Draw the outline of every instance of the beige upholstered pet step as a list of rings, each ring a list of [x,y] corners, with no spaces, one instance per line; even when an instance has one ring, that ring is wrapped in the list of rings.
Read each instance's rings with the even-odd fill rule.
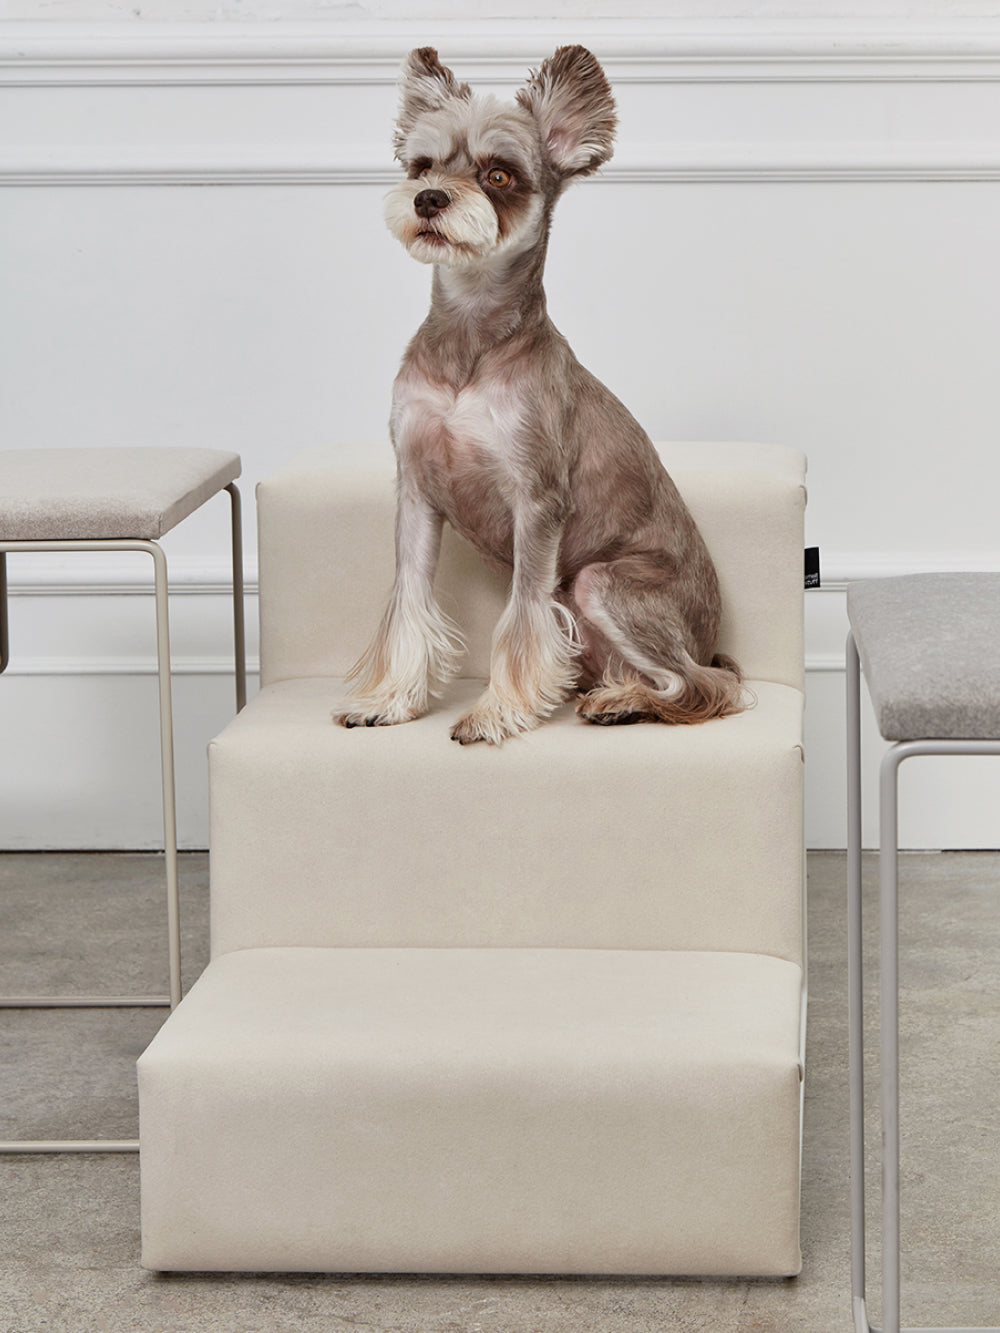
[[[558,949],[268,949],[243,950],[216,958],[140,1061],[144,1265],[156,1269],[789,1275],[799,1270],[798,1223],[801,968],[790,962],[756,954]]]
[[[804,459],[796,451],[757,445],[666,445],[662,452],[717,561],[723,598],[722,648],[743,664],[756,704],[744,713],[696,726],[591,727],[566,704],[534,731],[498,747],[455,745],[449,728],[482,687],[504,583],[446,531],[436,588],[469,643],[462,673],[425,717],[398,727],[344,730],[331,720],[344,696],[343,676],[370,638],[392,579],[392,476],[346,475],[332,448],[297,458],[258,488],[262,691],[211,746],[212,963],[140,1061],[144,1263],[158,1269],[619,1273],[781,1276],[798,1271],[803,933],[802,538]]]

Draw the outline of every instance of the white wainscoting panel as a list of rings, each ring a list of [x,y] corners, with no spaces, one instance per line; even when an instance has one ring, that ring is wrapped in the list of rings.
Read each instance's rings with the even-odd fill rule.
[[[0,749],[0,848],[29,850],[59,848],[155,848],[163,846],[154,601],[148,559],[137,565],[128,557],[82,558],[83,570],[71,570],[69,560],[45,582],[37,566],[63,562],[52,556],[10,556],[10,665],[0,680]],[[235,713],[231,594],[225,569],[171,561],[170,626],[178,836],[182,848],[197,849],[208,846],[206,746]],[[252,697],[257,685],[256,579],[250,567],[247,603],[248,694]]]
[[[459,75],[506,97],[556,44],[580,39],[604,60],[620,107],[618,153],[603,173],[569,190],[556,211],[548,269],[549,310],[584,362],[617,392],[657,439],[759,439],[801,447],[810,457],[808,540],[823,549],[826,588],[807,596],[808,838],[813,847],[843,844],[843,595],[847,579],[925,568],[1000,568],[997,352],[996,238],[1000,233],[1000,25],[995,21],[732,21],[713,16],[697,23],[599,20],[273,23],[0,23],[0,407],[4,446],[199,443],[241,452],[249,571],[255,570],[253,485],[290,454],[324,441],[340,444],[346,462],[388,455],[386,423],[391,383],[403,347],[425,312],[430,272],[412,262],[383,228],[380,198],[395,175],[390,146],[398,61],[411,46],[434,42]],[[159,837],[151,604],[142,573],[11,560],[12,666],[0,683],[0,846],[155,846]],[[171,532],[181,839],[189,847],[207,841],[204,748],[229,714],[226,503],[220,499]],[[985,761],[931,771],[905,776],[904,841],[913,846],[1000,846],[1000,775]],[[871,791],[879,746],[870,739],[865,766]]]

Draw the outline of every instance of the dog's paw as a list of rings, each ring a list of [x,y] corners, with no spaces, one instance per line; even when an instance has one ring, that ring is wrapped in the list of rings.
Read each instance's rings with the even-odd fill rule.
[[[633,724],[644,720],[643,713],[632,705],[632,701],[625,697],[621,689],[615,688],[599,687],[588,692],[579,699],[576,705],[576,713],[586,721],[598,725],[622,725]]]
[[[334,714],[333,719],[335,723],[348,729],[364,726],[369,727],[389,725],[379,714],[368,714],[362,711],[348,711]]]
[[[415,720],[420,714],[420,710],[413,706],[398,701],[382,705],[369,701],[353,701],[342,711],[334,713],[333,720],[344,728],[387,726],[396,725]]]
[[[459,720],[453,727],[450,734],[452,740],[456,741],[463,746],[482,742],[487,744],[500,745],[507,736],[499,734],[495,728],[485,728],[474,716],[468,715]]]
[[[462,745],[481,743],[498,746],[509,739],[533,728],[538,720],[514,710],[500,707],[490,701],[479,704],[458,720],[451,730],[451,739]]]

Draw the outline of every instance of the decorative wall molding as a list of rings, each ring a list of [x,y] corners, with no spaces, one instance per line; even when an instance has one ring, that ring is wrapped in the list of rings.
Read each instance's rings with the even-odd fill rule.
[[[818,145],[810,143],[684,144],[648,146],[619,155],[592,179],[612,184],[815,183],[1000,182],[1000,143],[958,143],[933,145],[898,145],[888,152],[865,144]],[[0,186],[326,186],[339,187],[365,185],[387,188],[398,179],[399,171],[381,155],[335,156],[322,150],[290,150],[279,160],[272,150],[197,155],[178,149],[122,149],[115,151],[70,147],[57,151],[0,150]]]
[[[11,597],[87,597],[154,596],[153,580],[148,558],[131,562],[118,556],[114,561],[101,561],[83,556],[70,560],[51,555],[38,559],[29,555],[8,556],[8,592]],[[169,592],[171,597],[202,596],[231,596],[232,564],[222,560],[215,562],[199,558],[168,557]],[[256,565],[248,558],[244,562],[244,591],[247,596],[255,596],[257,591]]]
[[[319,23],[0,23],[0,108],[0,186],[385,186],[396,178],[383,135],[314,133],[318,103],[274,117],[274,106],[312,88],[331,127],[358,115],[356,98],[378,96],[380,108],[398,76],[400,55],[414,44],[435,40],[459,71],[482,85],[517,85],[529,67],[563,41],[583,41],[597,50],[614,85],[646,107],[650,87],[667,99],[656,124],[686,126],[687,139],[624,143],[598,179],[610,184],[1000,181],[1000,137],[984,132],[1000,95],[1000,20],[950,23],[756,20],[751,23],[716,19],[698,22],[621,20]],[[857,120],[818,106],[810,91],[817,85],[853,85],[864,107]],[[721,120],[704,119],[696,85],[728,85]],[[958,117],[942,127],[925,104],[925,92],[937,109],[940,95],[960,99]],[[219,92],[209,117],[198,100],[207,89]],[[886,101],[872,101],[868,85],[886,85]],[[46,91],[61,101],[38,114]],[[136,89],[134,102],[119,100],[126,89]],[[790,124],[802,138],[781,138]],[[831,125],[850,138],[831,138]],[[239,109],[227,117],[228,96]]]
[[[12,659],[4,674],[5,678],[20,676],[48,678],[53,677],[144,677],[157,675],[157,662],[154,656],[107,658],[78,656],[74,657],[47,655]],[[231,676],[233,672],[232,653],[195,656],[171,655],[171,673],[177,676]],[[828,653],[807,654],[805,665],[806,675],[843,672],[845,668],[844,658]],[[254,678],[259,672],[259,660],[247,656],[247,675]]]
[[[17,562],[10,556],[9,593],[12,597],[87,596],[153,596],[152,578],[145,565],[136,562],[133,568],[124,569],[120,560],[114,570],[98,561],[81,558],[73,561],[47,557],[44,562],[21,556]],[[840,552],[821,550],[822,584],[807,595],[843,593],[849,582],[919,573],[946,572],[995,572],[1000,569],[1000,551]],[[169,562],[170,596],[230,596],[230,566],[224,559],[215,562],[195,557],[176,557]],[[245,562],[244,581],[246,596],[257,596],[257,565],[248,557]]]
[[[868,552],[864,551],[844,552],[821,552],[821,587],[809,593],[843,593],[849,583],[857,580],[893,577],[919,573],[994,572],[1000,570],[1000,551],[964,551],[949,550],[940,552],[928,551]]]
[[[396,81],[400,54],[413,45],[436,41],[462,70],[484,82],[515,83],[523,80],[525,64],[543,57],[557,44],[571,40],[593,46],[615,82],[788,82],[979,81],[1000,79],[1000,20],[951,18],[947,23],[905,19],[781,20],[533,20],[519,19],[457,22],[452,20],[294,23],[6,23],[0,30],[0,83],[23,86],[322,83],[385,84]]]
[[[62,677],[78,678],[93,677],[157,677],[158,669],[155,657],[124,658],[66,657],[51,655],[42,657],[13,658],[4,673],[4,677],[32,677],[39,678]],[[171,676],[182,677],[232,676],[234,671],[233,658],[231,653],[227,656],[188,656],[171,654]],[[247,677],[255,677],[259,672],[259,662],[247,657]]]

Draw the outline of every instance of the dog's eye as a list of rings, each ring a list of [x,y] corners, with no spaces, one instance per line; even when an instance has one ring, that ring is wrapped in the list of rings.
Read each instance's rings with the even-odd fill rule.
[[[487,179],[490,185],[496,188],[505,188],[510,184],[512,177],[509,172],[501,168],[494,168],[489,171]]]

